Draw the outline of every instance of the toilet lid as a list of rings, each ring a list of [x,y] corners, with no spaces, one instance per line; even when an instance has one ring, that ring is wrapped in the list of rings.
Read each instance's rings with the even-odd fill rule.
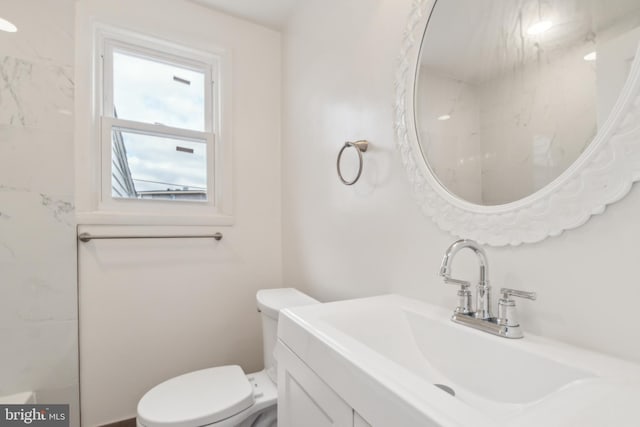
[[[148,391],[142,398],[138,404],[137,412],[139,421],[146,427],[195,427],[210,424],[232,416],[252,406],[254,402],[251,385],[240,367],[233,365],[206,369],[189,373],[167,380]]]

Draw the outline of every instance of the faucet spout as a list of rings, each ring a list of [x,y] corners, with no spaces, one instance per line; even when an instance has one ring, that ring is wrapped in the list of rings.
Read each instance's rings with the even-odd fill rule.
[[[439,273],[447,283],[462,283],[463,281],[451,277],[453,259],[460,250],[467,248],[472,250],[477,256],[479,263],[479,281],[477,287],[475,317],[481,319],[488,319],[492,317],[491,310],[491,304],[490,287],[488,278],[489,274],[488,260],[485,252],[479,244],[473,240],[463,239],[455,242],[446,250]]]

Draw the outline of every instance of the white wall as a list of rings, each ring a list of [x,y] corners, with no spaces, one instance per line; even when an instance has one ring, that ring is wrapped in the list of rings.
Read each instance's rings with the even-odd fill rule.
[[[204,49],[209,45],[230,49],[232,56],[232,112],[233,188],[235,225],[227,227],[128,227],[82,226],[81,230],[96,233],[192,233],[221,231],[225,237],[219,242],[209,239],[163,240],[109,240],[79,244],[79,271],[81,396],[83,425],[93,426],[133,417],[138,400],[149,388],[177,374],[222,364],[239,363],[248,373],[262,368],[261,331],[254,298],[257,289],[282,286],[280,149],[281,59],[281,37],[277,32],[215,12],[190,2],[170,0],[84,0],[79,2],[77,29],[83,32],[90,16],[104,22]],[[78,99],[87,100],[86,91],[90,89],[89,75],[78,75]],[[79,61],[88,61],[87,57],[80,53]],[[77,144],[92,142],[78,139]]]
[[[420,212],[410,193],[408,181],[395,146],[393,131],[394,78],[403,34],[412,2],[408,0],[310,0],[301,5],[291,21],[284,38],[284,79],[285,83],[283,143],[283,244],[285,285],[300,287],[319,299],[335,299],[395,292],[451,308],[455,307],[455,288],[444,284],[437,275],[443,252],[455,238],[441,230]],[[626,198],[580,228],[536,244],[512,248],[487,248],[494,290],[504,286],[539,292],[538,300],[519,302],[523,323],[528,331],[640,362],[640,343],[636,311],[638,288],[637,237],[640,233],[637,211],[640,207],[640,192],[636,186]],[[353,138],[368,138],[372,146],[365,156],[365,170],[360,182],[349,188],[338,182],[334,166],[335,158],[343,140]],[[477,277],[475,260],[468,254],[460,254],[455,267],[461,276]]]
[[[18,33],[0,33],[0,396],[28,390],[36,391],[39,403],[71,403],[71,426],[78,426],[77,394],[78,390],[76,256],[73,193],[73,99],[74,83],[73,60],[73,0],[46,1],[36,0],[9,0],[1,2],[0,15],[17,25]]]

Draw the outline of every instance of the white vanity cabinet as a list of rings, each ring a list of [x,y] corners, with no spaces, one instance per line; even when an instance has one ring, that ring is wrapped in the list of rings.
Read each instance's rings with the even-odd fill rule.
[[[288,348],[279,342],[277,348],[278,370],[278,427],[372,427],[358,414]]]

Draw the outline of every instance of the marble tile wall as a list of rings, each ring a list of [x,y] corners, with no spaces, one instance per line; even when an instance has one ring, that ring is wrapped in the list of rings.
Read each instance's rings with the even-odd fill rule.
[[[481,80],[456,78],[454,70],[445,72],[423,66],[419,75],[417,112],[421,147],[437,177],[449,191],[467,201],[488,205],[504,204],[524,198],[553,181],[574,162],[594,137],[597,131],[596,110],[600,91],[610,89],[596,86],[596,64],[583,60],[584,53],[593,47],[588,42],[579,44],[548,59],[534,61],[512,71]],[[451,119],[440,121],[439,116],[451,113]]]
[[[36,391],[38,403],[69,403],[72,407],[72,425],[78,425],[78,393],[76,249],[73,197],[74,156],[73,145],[73,68],[74,0],[7,0],[2,2],[0,16],[13,22],[18,28],[18,33],[0,32],[0,344],[0,396],[28,390]]]
[[[526,197],[550,183],[569,167],[580,155],[597,134],[597,100],[596,71],[595,64],[584,60],[584,54],[594,47],[586,41],[560,52],[543,56],[541,60],[527,64],[516,72],[510,72],[477,85],[476,92],[479,104],[483,106],[480,112],[483,158],[482,171],[483,203],[491,205],[507,203]]]
[[[423,153],[433,171],[446,188],[454,194],[472,203],[482,203],[482,170],[483,156],[480,129],[480,107],[473,85],[466,83],[459,79],[445,76],[423,65],[418,75],[418,94],[416,106],[417,111],[419,139]],[[450,115],[450,119],[442,120],[445,115]]]

